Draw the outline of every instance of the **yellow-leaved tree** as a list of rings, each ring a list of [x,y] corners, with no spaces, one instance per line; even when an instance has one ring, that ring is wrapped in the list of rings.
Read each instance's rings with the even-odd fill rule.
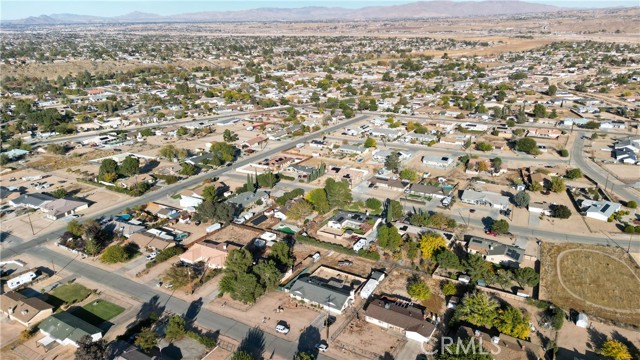
[[[445,247],[446,243],[444,239],[440,234],[430,232],[422,235],[420,242],[420,248],[423,259],[430,259],[433,255],[436,250]]]

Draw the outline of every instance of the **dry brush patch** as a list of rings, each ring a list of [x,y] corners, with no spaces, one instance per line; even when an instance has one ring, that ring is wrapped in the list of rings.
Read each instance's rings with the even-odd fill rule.
[[[602,246],[592,246],[572,244],[544,244],[542,254],[542,265],[541,274],[542,286],[541,297],[549,300],[566,310],[573,309],[604,319],[640,326],[640,268],[622,249]]]

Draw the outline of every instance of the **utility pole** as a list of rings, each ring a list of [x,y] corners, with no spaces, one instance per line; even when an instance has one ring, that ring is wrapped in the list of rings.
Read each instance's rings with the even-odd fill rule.
[[[30,226],[32,233],[32,235],[35,235],[35,232],[33,228],[32,222],[30,216],[31,213],[29,211],[28,216],[28,218]]]
[[[331,295],[330,294],[327,298],[327,317],[325,321],[326,327],[326,336],[327,344],[329,341],[329,330],[330,322],[329,324],[330,308],[330,299]]]

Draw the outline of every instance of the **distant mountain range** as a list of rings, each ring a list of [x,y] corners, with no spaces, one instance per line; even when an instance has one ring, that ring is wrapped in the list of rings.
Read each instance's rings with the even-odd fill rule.
[[[4,20],[1,24],[32,25],[76,24],[174,22],[220,22],[243,21],[303,21],[354,20],[407,19],[414,19],[448,17],[461,17],[503,15],[511,15],[560,11],[564,9],[555,6],[512,0],[467,1],[459,2],[435,0],[437,1],[424,1],[392,6],[373,6],[356,9],[350,9],[335,7],[270,8],[262,8],[234,11],[212,11],[164,16],[150,13],[134,12],[124,15],[112,17],[104,17],[70,14],[58,14],[44,15],[15,20]]]

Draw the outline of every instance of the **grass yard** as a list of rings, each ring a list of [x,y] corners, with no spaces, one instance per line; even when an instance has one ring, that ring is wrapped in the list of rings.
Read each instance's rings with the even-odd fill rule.
[[[106,321],[111,319],[122,313],[125,309],[122,307],[101,299],[98,299],[87,304],[83,307],[85,310]]]
[[[50,292],[47,302],[54,306],[58,307],[64,304],[70,305],[81,301],[87,298],[91,294],[91,290],[78,283],[69,283],[58,287]]]
[[[610,247],[578,245],[560,245],[544,244],[543,249],[541,276],[542,285],[541,298],[549,300],[566,310],[571,308],[604,318],[629,324],[640,325],[640,268],[635,263],[623,250]]]

